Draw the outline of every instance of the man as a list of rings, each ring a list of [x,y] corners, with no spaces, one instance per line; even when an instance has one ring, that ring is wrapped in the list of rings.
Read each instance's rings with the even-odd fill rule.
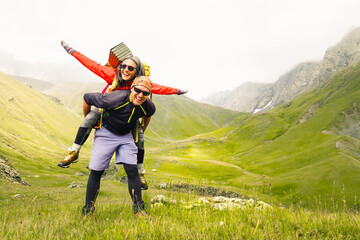
[[[147,216],[141,194],[141,185],[139,175],[137,168],[137,150],[131,130],[133,129],[138,119],[142,117],[149,117],[155,113],[155,105],[147,98],[151,92],[151,83],[150,78],[144,76],[136,77],[131,86],[131,91],[117,91],[105,94],[97,93],[90,93],[84,95],[83,109],[85,117],[90,111],[92,106],[105,109],[100,120],[100,129],[96,130],[89,167],[91,171],[88,181],[86,197],[86,203],[83,209],[83,214],[85,215],[93,211],[96,198],[100,188],[100,179],[105,169],[109,167],[110,160],[115,152],[116,154],[116,164],[123,164],[126,173],[128,177],[128,184],[129,192],[134,203],[134,211],[137,216],[143,215]]]
[[[103,91],[110,92],[116,90],[129,90],[134,78],[143,75],[150,77],[150,67],[142,62],[137,57],[133,56],[130,49],[125,44],[121,43],[110,50],[110,53],[108,63],[104,66],[93,60],[87,57],[78,51],[71,47],[65,42],[61,40],[61,45],[64,47],[65,51],[78,60],[81,64],[108,83],[108,86]],[[85,143],[93,128],[98,121],[99,113],[98,111],[92,111],[83,121],[80,126],[72,146],[68,150],[67,155],[56,164],[60,167],[67,168],[72,162],[77,162],[82,145]],[[143,190],[149,189],[145,177],[145,170],[143,166],[145,150],[144,145],[144,139],[143,135],[146,128],[150,121],[150,118],[143,118],[144,122],[140,124],[138,128],[134,129],[134,134],[138,134],[136,144],[138,148],[138,160],[137,164],[140,176],[141,186]],[[187,91],[175,88],[159,85],[152,82],[152,94],[168,95],[175,94],[181,95],[187,93]]]

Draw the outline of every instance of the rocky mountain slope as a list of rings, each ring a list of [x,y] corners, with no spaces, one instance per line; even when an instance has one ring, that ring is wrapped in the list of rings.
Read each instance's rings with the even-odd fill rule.
[[[283,103],[292,99],[296,96],[319,85],[323,80],[333,76],[338,71],[356,63],[360,60],[360,28],[357,28],[348,34],[335,46],[328,48],[321,62],[309,62],[301,63],[288,72],[283,75],[274,83],[269,84],[259,83],[246,83],[242,85],[230,92],[223,92],[213,93],[201,101],[236,111],[251,112],[264,112],[282,104]]]

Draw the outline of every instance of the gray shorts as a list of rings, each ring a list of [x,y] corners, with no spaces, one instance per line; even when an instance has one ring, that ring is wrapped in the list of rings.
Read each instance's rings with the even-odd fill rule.
[[[95,135],[89,167],[93,170],[99,171],[107,169],[109,166],[110,161],[114,153],[116,153],[115,163],[119,164],[123,163],[137,165],[137,157],[138,149],[134,143],[134,139],[131,132],[127,134],[120,136],[114,134],[104,127],[100,129],[96,130]]]

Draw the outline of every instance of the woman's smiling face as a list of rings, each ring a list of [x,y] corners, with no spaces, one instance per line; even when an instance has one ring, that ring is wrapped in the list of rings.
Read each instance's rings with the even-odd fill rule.
[[[124,81],[132,80],[135,76],[136,72],[136,64],[133,60],[129,59],[125,59],[121,64],[121,66],[120,70],[121,76]],[[132,70],[132,71],[128,68],[130,67]]]

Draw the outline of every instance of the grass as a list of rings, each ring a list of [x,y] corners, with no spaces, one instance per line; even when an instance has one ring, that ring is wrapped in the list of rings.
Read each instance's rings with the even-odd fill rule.
[[[178,201],[189,201],[201,197],[193,193],[174,192],[168,189],[163,190],[152,188],[143,193],[148,207],[148,212],[152,217],[151,221],[134,217],[126,185],[112,180],[102,180],[101,191],[98,198],[94,215],[85,217],[81,216],[81,208],[84,202],[86,188],[68,188],[65,183],[61,186],[40,185],[27,187],[14,184],[4,184],[0,182],[3,188],[1,192],[0,204],[0,238],[5,239],[358,239],[360,235],[359,227],[360,219],[358,212],[343,211],[331,212],[319,208],[314,211],[295,206],[288,208],[274,205],[270,208],[263,210],[252,208],[229,210],[218,210],[206,205],[191,209],[186,209],[180,204],[170,204],[159,207],[155,207],[149,203],[150,199],[157,194],[165,195]],[[86,186],[86,176],[78,178],[77,183]],[[16,194],[22,194],[20,198],[12,198]]]
[[[197,188],[163,189],[152,188],[143,194],[148,206],[151,198],[159,193],[178,200],[189,201],[201,197],[196,189],[200,186],[220,189],[271,203],[273,209],[262,211],[252,209],[219,211],[208,206],[187,209],[180,205],[167,205],[161,208],[150,207],[149,212],[153,217],[152,222],[134,218],[126,186],[117,180],[124,175],[121,171],[114,176],[102,181],[101,191],[94,216],[82,218],[81,211],[85,196],[86,177],[74,175],[78,172],[87,174],[86,166],[90,155],[91,143],[87,143],[82,150],[80,162],[65,170],[56,166],[57,161],[62,158],[67,146],[71,145],[81,118],[50,98],[1,75],[0,101],[3,106],[0,116],[4,127],[0,131],[0,157],[4,158],[19,171],[22,178],[31,183],[30,187],[12,184],[0,180],[0,213],[3,217],[0,221],[0,237],[6,239],[137,239],[141,238],[160,239],[359,239],[359,212],[358,187],[360,183],[359,142],[358,118],[360,66],[341,72],[320,87],[306,93],[266,113],[254,114],[237,113],[196,103],[182,96],[153,97],[158,109],[146,133],[146,155],[145,166],[148,172],[147,179],[152,187],[164,182],[170,185],[183,182],[188,186],[196,185]],[[72,189],[67,188],[74,180],[85,187]],[[21,198],[12,198],[19,193]]]

